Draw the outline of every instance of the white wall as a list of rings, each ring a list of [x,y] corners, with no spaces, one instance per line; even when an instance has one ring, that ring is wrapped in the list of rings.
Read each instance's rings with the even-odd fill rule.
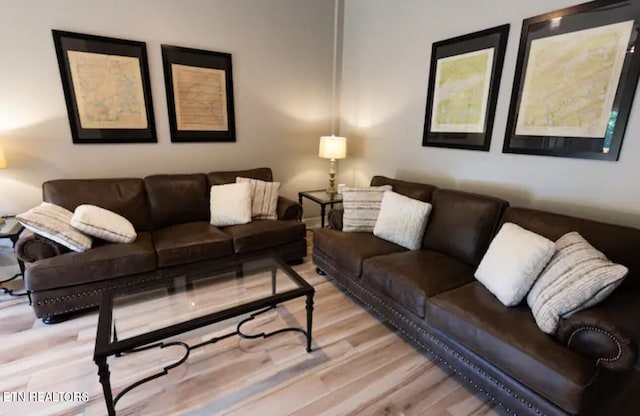
[[[108,0],[0,0],[0,141],[4,146],[9,168],[0,172],[0,215],[14,214],[37,204],[41,199],[41,183],[48,179],[67,178],[141,176],[157,173],[186,173],[271,166],[276,179],[283,183],[282,194],[297,199],[297,191],[325,187],[327,164],[316,156],[319,137],[330,129],[334,0]],[[158,144],[102,145],[73,145],[51,32],[53,28],[146,42],[158,139]],[[161,43],[232,53],[237,139],[237,143],[209,143],[171,144],[170,139],[160,48]]]
[[[640,98],[636,98],[625,137],[619,162],[607,162],[522,155],[502,154],[502,149],[522,20],[529,17],[580,3],[580,0],[457,0],[437,1],[415,0],[390,1],[386,0],[345,0],[343,75],[341,113],[342,119],[341,134],[348,136],[350,151],[339,176],[339,181],[363,186],[376,174],[433,183],[441,186],[485,193],[509,199],[513,205],[527,206],[640,227]],[[510,22],[511,28],[499,97],[490,152],[421,147],[430,57],[433,42],[500,25]]]

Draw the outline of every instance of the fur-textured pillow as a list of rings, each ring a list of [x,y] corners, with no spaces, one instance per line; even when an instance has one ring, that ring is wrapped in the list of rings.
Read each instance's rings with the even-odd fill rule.
[[[552,241],[512,223],[505,223],[492,242],[475,273],[475,277],[506,306],[515,306],[523,300],[536,280],[555,252],[555,245]]]
[[[233,183],[229,184],[211,186],[210,198],[211,224],[215,226],[225,226],[243,224],[251,222],[251,188],[249,183]]]
[[[574,313],[592,306],[602,301],[614,291],[622,282],[628,273],[628,269],[624,266],[612,263],[604,254],[594,248],[578,232],[571,232],[561,237],[555,244],[557,251],[529,293],[527,299],[528,304],[531,308],[537,324],[544,333],[555,334],[561,317],[567,317]]]
[[[424,232],[427,225],[428,218],[432,208],[431,204],[409,198],[391,191],[386,191],[383,197],[380,210],[373,233],[378,237],[394,243],[411,250],[415,250],[420,249]]]
[[[26,228],[33,232],[58,243],[74,251],[79,252],[85,251],[91,248],[93,240],[71,226],[72,212],[64,208],[51,203],[43,202],[40,206],[36,207],[16,216],[17,220]]]
[[[280,182],[268,182],[251,178],[237,177],[236,179],[236,183],[249,183],[251,188],[252,210],[252,215],[253,219],[277,219],[277,213],[278,193],[280,186]]]
[[[390,185],[375,187],[344,187],[342,192],[344,212],[343,217],[343,232],[373,232],[375,227],[384,193],[393,189]]]
[[[71,220],[71,225],[75,228],[88,235],[102,239],[106,241],[117,243],[131,243],[137,238],[137,234],[131,222],[124,217],[118,214],[100,207],[93,205],[84,204],[77,207]]]

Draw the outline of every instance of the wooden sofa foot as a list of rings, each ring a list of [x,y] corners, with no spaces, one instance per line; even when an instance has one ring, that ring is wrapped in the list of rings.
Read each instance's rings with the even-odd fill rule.
[[[49,316],[42,318],[42,322],[47,325],[51,325],[63,322],[68,320],[72,318],[75,314],[73,313],[66,313],[62,314]]]

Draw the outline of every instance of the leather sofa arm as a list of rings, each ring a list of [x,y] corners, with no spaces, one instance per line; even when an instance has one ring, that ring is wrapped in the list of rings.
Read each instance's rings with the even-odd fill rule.
[[[58,256],[70,252],[69,249],[51,240],[31,232],[25,232],[16,243],[15,250],[19,259],[26,263],[31,263],[43,259]]]
[[[328,215],[328,218],[329,228],[337,230],[342,230],[343,226],[343,219],[344,209],[331,209]]]
[[[594,359],[599,366],[615,371],[624,371],[632,369],[638,360],[638,341],[640,337],[640,294],[631,292],[620,292],[614,294],[604,302],[591,308],[578,312],[567,318],[561,320],[556,336],[561,343],[571,350],[580,354]]]
[[[277,209],[277,213],[278,219],[285,220],[301,220],[303,212],[302,206],[298,203],[294,201],[281,196],[279,196],[278,199]]]

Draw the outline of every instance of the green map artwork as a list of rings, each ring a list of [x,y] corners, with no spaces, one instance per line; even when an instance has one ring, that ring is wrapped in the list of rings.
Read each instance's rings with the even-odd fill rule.
[[[469,132],[480,133],[484,132],[487,106],[492,69],[494,48],[490,48],[459,55],[438,59],[437,65],[432,114],[432,121],[431,132]]]
[[[535,40],[531,43],[516,127],[516,135],[600,138],[605,138],[609,124],[614,100],[616,95],[633,26],[633,20]]]
[[[141,74],[140,59],[134,57],[75,51],[68,51],[68,57],[73,87],[77,105],[81,126],[86,129],[144,129],[148,127]]]

